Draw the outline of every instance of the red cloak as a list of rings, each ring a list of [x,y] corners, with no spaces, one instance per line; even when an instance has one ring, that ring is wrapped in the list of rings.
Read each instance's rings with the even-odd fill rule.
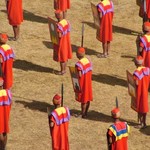
[[[112,138],[111,150],[128,150],[128,144],[127,142],[128,138],[128,134],[130,130],[130,129],[127,123],[125,122],[119,122],[115,123],[109,127],[107,134],[109,136]]]
[[[106,0],[101,2],[97,5],[98,11],[98,12],[102,13],[102,18],[100,18],[100,31],[98,30],[96,31],[100,33],[97,33],[97,39],[102,42],[104,43],[110,41],[112,41],[112,23],[113,17],[114,7],[112,1],[108,0]]]
[[[68,128],[70,116],[70,112],[68,108],[66,107],[60,107],[56,109],[51,113],[51,114],[49,118],[49,121],[54,123],[54,126],[51,128],[50,128],[52,140],[52,149],[55,150],[69,150],[69,145],[68,132]]]
[[[146,13],[148,18],[150,19],[150,0],[146,0]],[[140,7],[139,15],[140,17],[144,17],[144,2],[143,2]]]
[[[21,23],[22,21],[23,23],[23,15],[22,4],[22,0],[9,0],[7,3],[7,10],[8,16],[9,24],[13,26],[20,25]]]
[[[0,133],[8,133],[9,131],[9,119],[11,107],[12,100],[12,96],[10,90],[6,90],[2,89],[4,90],[0,90]]]
[[[136,87],[136,100],[137,112],[142,113],[147,113],[149,111],[148,104],[148,92],[150,77],[150,69],[146,67],[139,67],[134,71],[133,76],[134,74],[134,79],[137,80],[138,84]]]
[[[61,32],[61,36],[62,35],[60,39],[59,40],[59,45],[54,44],[54,55],[52,55],[56,57],[53,57],[54,60],[60,62],[66,62],[67,60],[72,58],[72,51],[70,39],[70,23],[66,20],[65,19],[61,20],[58,24],[58,32]]]
[[[80,91],[78,92],[74,91],[76,92],[76,100],[82,103],[88,103],[86,102],[91,101],[93,100],[92,87],[92,65],[90,61],[90,60],[85,57],[83,58],[76,63],[75,66],[77,70],[77,71],[81,71],[82,72],[82,76],[78,78],[80,87]]]
[[[54,9],[60,9],[62,11],[67,11],[65,10],[70,9],[70,0],[54,0]]]
[[[6,89],[10,89],[12,87],[13,81],[13,70],[12,72],[13,65],[14,53],[12,49],[9,45],[5,44],[4,43],[1,47],[0,45],[0,58],[2,58],[2,64],[1,62],[2,72],[2,76],[4,80],[3,88]]]
[[[144,48],[143,49],[142,54],[143,60],[144,58],[143,66],[148,67],[150,68],[150,34],[145,34],[144,36],[140,37],[140,47]]]

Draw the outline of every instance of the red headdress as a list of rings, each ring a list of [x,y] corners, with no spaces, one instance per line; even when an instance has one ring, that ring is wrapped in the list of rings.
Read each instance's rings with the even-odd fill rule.
[[[135,63],[138,65],[142,65],[143,63],[143,57],[141,56],[137,56],[135,59]]]
[[[57,94],[53,97],[53,103],[56,105],[60,105],[61,103],[61,96]]]
[[[143,24],[144,28],[145,31],[150,31],[150,22],[144,22],[144,26]]]
[[[83,47],[79,47],[77,51],[78,56],[84,56],[85,54],[85,49]]]
[[[120,118],[120,112],[119,108],[114,108],[111,112],[112,117],[118,119],[116,118]]]
[[[3,33],[0,33],[0,43],[6,44],[5,43],[7,42],[8,38],[7,34]]]

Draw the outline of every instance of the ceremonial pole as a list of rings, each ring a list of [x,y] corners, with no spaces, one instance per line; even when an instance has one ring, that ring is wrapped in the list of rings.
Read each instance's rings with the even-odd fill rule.
[[[61,89],[61,95],[62,99],[61,103],[61,107],[63,107],[63,91],[64,89],[63,84],[62,82]]]
[[[83,47],[84,37],[84,23],[82,23],[82,36],[81,43],[81,47]]]
[[[116,108],[119,108],[117,96],[116,99]]]

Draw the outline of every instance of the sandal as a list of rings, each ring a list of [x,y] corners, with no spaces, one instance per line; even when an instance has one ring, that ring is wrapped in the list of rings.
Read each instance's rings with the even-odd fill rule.
[[[16,41],[20,38],[18,37],[9,37],[8,40],[11,41]]]
[[[77,118],[82,118],[82,114],[81,113],[75,114],[77,113],[74,113],[71,115]]]
[[[143,129],[147,128],[147,125],[144,125],[140,128]]]
[[[107,55],[103,54],[98,54],[97,57],[100,58],[107,58]]]
[[[142,127],[142,125],[133,126],[137,129],[141,129]]]
[[[135,127],[135,128],[140,129],[144,129],[148,126],[145,125],[144,126],[142,125],[138,125],[133,127]]]
[[[63,75],[67,72],[56,71],[53,72],[57,75]]]
[[[77,118],[82,118],[83,119],[87,118],[87,115],[77,114],[72,115]]]

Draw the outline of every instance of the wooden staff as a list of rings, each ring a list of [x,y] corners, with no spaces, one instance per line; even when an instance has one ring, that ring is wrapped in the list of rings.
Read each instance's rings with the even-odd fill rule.
[[[116,108],[119,108],[118,104],[118,100],[116,96]]]
[[[84,37],[84,23],[82,23],[82,36],[81,43],[81,47],[83,47]]]
[[[63,93],[64,87],[63,89],[63,84],[62,82],[61,89],[61,97],[62,95],[61,107],[63,107]]]

